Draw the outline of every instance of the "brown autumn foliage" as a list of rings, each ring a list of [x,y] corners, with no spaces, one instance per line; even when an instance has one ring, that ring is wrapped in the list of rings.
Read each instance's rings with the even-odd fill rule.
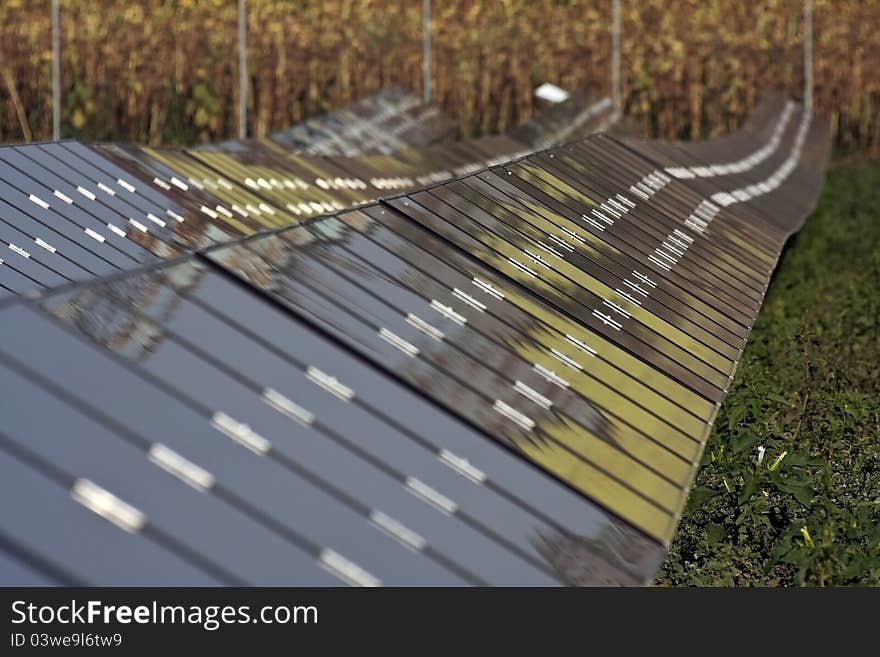
[[[235,0],[62,0],[62,126],[65,137],[177,144],[218,139],[236,134],[237,80],[237,9]],[[735,128],[765,87],[776,87],[798,96],[802,85],[802,0],[623,0],[622,59],[626,111],[651,134],[682,137],[710,136]],[[434,100],[460,121],[463,135],[499,130],[526,119],[535,111],[531,90],[546,79],[571,89],[588,83],[609,90],[610,0],[433,0]],[[249,90],[249,133],[263,135],[391,84],[421,91],[421,2],[417,0],[248,0]],[[880,150],[880,0],[814,0],[816,107],[831,119],[838,148]],[[49,0],[1,0],[0,5],[0,142],[48,138],[51,134],[51,50]]]

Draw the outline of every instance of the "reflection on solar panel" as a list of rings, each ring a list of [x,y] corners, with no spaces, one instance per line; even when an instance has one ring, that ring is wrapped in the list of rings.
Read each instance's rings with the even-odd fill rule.
[[[507,137],[430,150],[363,157],[314,160],[256,142],[188,153],[68,144],[41,147],[26,163],[10,154],[2,197],[31,240],[52,227],[59,247],[34,249],[46,286],[103,275],[102,279],[7,303],[0,309],[0,410],[5,420],[0,432],[0,575],[14,581],[105,584],[480,585],[642,584],[651,580],[670,540],[719,405],[723,399],[785,240],[807,216],[818,192],[828,150],[827,127],[795,104],[770,96],[742,131],[717,142],[674,144],[599,135],[471,172],[460,167],[476,154],[488,161]],[[290,219],[287,205],[330,203],[363,184],[379,197],[390,179],[426,175],[426,162],[445,169],[456,179],[359,206]],[[178,253],[263,228],[275,229],[108,278],[107,273]]]
[[[458,130],[455,122],[430,105],[425,105],[420,99],[397,88],[381,91],[348,107],[302,123],[286,131],[275,133],[269,139],[287,148],[312,155],[329,156],[352,156],[368,153],[391,153],[410,147],[424,147],[449,138]]]
[[[511,137],[536,149],[546,148],[557,144],[566,142],[607,127],[617,119],[612,106],[612,100],[606,97],[597,102],[591,102],[589,92],[581,91],[570,96],[565,100],[547,108],[532,119],[510,131]],[[599,128],[595,127],[598,120]]]

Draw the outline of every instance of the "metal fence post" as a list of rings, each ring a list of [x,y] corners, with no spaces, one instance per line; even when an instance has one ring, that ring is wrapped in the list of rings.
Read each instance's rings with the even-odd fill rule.
[[[616,113],[621,112],[622,106],[620,68],[620,0],[612,0],[612,51],[611,56],[612,90],[613,106]]]
[[[423,0],[422,23],[423,45],[423,60],[422,64],[423,72],[423,99],[426,105],[431,102],[432,95],[431,90],[431,33],[430,29],[431,9],[431,4],[430,0]]]
[[[239,82],[239,139],[245,140],[247,134],[247,90],[248,88],[247,79],[246,9],[245,4],[246,0],[239,0],[238,7],[238,40],[239,60],[238,64]]]
[[[804,87],[803,94],[805,107],[807,111],[813,110],[813,31],[812,0],[804,0],[803,18],[804,22]]]
[[[51,6],[52,36],[52,103],[53,125],[53,140],[57,142],[60,138],[60,33],[59,0],[52,0]]]

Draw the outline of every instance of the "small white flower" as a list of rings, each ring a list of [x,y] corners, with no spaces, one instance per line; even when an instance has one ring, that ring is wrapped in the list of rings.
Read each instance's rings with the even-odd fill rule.
[[[766,451],[764,446],[759,446],[757,451],[758,451],[757,463],[759,466],[763,462],[764,456]]]

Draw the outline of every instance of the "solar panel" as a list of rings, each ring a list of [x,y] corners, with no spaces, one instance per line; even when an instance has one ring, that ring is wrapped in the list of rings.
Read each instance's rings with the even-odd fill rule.
[[[42,289],[73,281],[82,280],[137,266],[154,258],[153,254],[140,243],[125,238],[114,204],[112,188],[89,188],[64,178],[66,171],[64,164],[55,158],[56,145],[46,144],[37,146],[0,148],[0,238],[6,248],[2,258],[3,284],[8,290],[19,293],[32,289]]]
[[[607,127],[614,121],[612,100],[606,97],[598,98],[591,90],[582,90],[573,94],[565,101],[549,106],[530,120],[510,131],[510,137],[528,145],[535,150],[566,142]]]
[[[59,144],[0,150],[4,211],[0,235],[16,258],[0,270],[8,298],[0,307],[4,338],[0,346],[0,477],[8,507],[0,517],[0,572],[11,581],[59,583],[502,585],[641,584],[650,581],[671,538],[703,449],[784,243],[813,207],[828,151],[827,126],[793,103],[771,96],[741,133],[712,144],[670,144],[604,134],[493,165],[519,142],[505,137],[387,155],[312,157],[253,142],[198,151]],[[320,217],[329,209],[396,191],[397,195]],[[37,285],[59,289],[19,300],[12,296]],[[290,210],[299,203],[318,206],[311,215]],[[171,262],[156,260],[200,248]]]
[[[290,558],[286,570],[299,582],[322,583],[327,549],[383,583],[456,584],[559,584],[565,580],[546,555],[549,544],[575,530],[588,536],[615,522],[467,428],[263,300],[197,263],[188,262],[46,297],[37,308],[13,304],[2,311],[4,324],[14,330],[0,357],[7,383],[14,380],[13,411],[5,428],[9,448],[55,464],[70,481],[86,479],[137,510],[118,520],[139,535],[155,524],[175,554],[198,553],[198,566],[225,583],[261,583],[279,565],[272,562],[273,550]],[[249,539],[230,553],[212,543],[214,523]],[[29,441],[26,432],[37,426],[46,443]],[[52,372],[63,353],[68,373]],[[79,383],[85,370],[93,381],[86,392]],[[62,425],[71,439],[60,443],[54,438]],[[205,526],[187,525],[188,519],[205,515]],[[51,561],[55,555],[41,547],[33,551]],[[610,576],[616,569],[595,555]]]
[[[331,141],[348,144],[342,151],[320,148],[334,157],[298,154],[275,140],[230,141],[197,149],[161,149],[107,144],[88,146],[72,141],[0,148],[0,244],[7,247],[0,273],[0,295],[14,295],[105,275],[256,232],[276,228],[481,169],[521,155],[530,149],[510,136],[485,137],[465,143],[425,146],[439,140],[437,112],[404,94],[392,90],[312,125]]]
[[[249,262],[263,254],[257,275],[246,280],[268,288],[291,309],[319,322],[321,327],[379,365],[387,368],[428,394],[438,403],[526,454],[552,472],[579,471],[574,484],[611,504],[612,511],[632,508],[643,526],[659,537],[668,531],[669,513],[682,493],[668,478],[688,476],[688,465],[603,414],[581,397],[543,377],[529,360],[519,359],[469,329],[467,323],[454,333],[456,322],[433,310],[426,298],[399,308],[386,300],[404,294],[395,286],[380,286],[359,269],[355,274],[360,285],[309,259],[305,235],[289,235],[296,230],[249,242],[245,254],[233,247],[212,253],[212,257],[223,263]],[[279,260],[285,264],[280,270],[272,266]],[[341,268],[338,259],[333,259],[336,271]],[[433,331],[445,334],[441,341]],[[373,285],[368,296],[367,282]],[[282,243],[294,239],[293,246]]]
[[[455,123],[435,108],[424,104],[415,96],[395,88],[384,90],[343,109],[311,119],[288,130],[272,134],[271,140],[286,148],[313,155],[330,156],[353,156],[365,153],[390,153],[409,147],[423,147],[448,138],[458,129]]]

